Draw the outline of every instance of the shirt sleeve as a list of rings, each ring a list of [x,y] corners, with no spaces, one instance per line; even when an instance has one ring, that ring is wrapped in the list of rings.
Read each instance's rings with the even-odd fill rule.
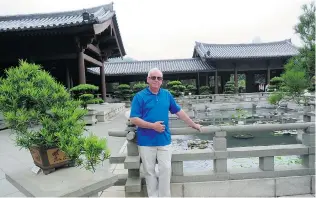
[[[178,113],[181,109],[181,108],[177,103],[171,93],[168,91],[170,101],[170,105],[169,110],[172,114],[174,114]]]
[[[141,118],[142,114],[141,111],[142,113],[141,107],[139,95],[136,94],[133,98],[131,105],[131,106],[130,118],[136,117]]]

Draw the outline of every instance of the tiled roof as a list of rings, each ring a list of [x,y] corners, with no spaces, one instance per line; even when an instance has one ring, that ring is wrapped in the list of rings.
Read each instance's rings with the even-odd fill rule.
[[[108,76],[131,75],[147,74],[150,69],[154,68],[158,68],[164,73],[177,73],[200,72],[205,72],[214,70],[214,68],[210,66],[199,58],[193,58],[189,59],[179,59],[159,60],[143,61],[121,62],[116,62],[112,63],[106,62],[105,65],[105,75]],[[99,74],[99,68],[87,68],[92,73]]]
[[[218,59],[237,58],[252,58],[275,57],[286,57],[296,55],[299,53],[297,48],[293,45],[290,40],[285,40],[281,41],[264,43],[234,44],[208,44],[204,43],[196,42],[195,49],[199,56],[201,57]]]
[[[100,6],[87,9],[78,10],[74,11],[58,12],[49,13],[33,14],[20,15],[8,16],[0,16],[0,32],[16,31],[29,30],[44,29],[48,29],[62,27],[79,26],[77,25],[89,24],[102,23],[111,18],[115,13],[113,10],[113,3],[108,4]]]

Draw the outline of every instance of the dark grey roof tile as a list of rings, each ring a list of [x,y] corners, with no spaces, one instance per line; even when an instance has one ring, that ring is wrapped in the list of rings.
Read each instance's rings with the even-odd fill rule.
[[[238,58],[251,58],[274,57],[287,57],[297,55],[299,52],[297,48],[292,44],[290,40],[285,40],[281,41],[264,43],[238,44],[209,44],[198,42],[196,42],[195,49],[198,54],[201,57],[217,59]]]
[[[97,23],[101,23],[111,18],[115,14],[113,10],[113,3],[104,5],[91,8],[72,11],[60,12],[47,13],[35,14],[15,15],[11,16],[0,16],[0,32],[17,31],[26,30],[43,29],[47,29],[59,27],[76,26],[84,24]],[[89,13],[88,20],[84,20],[83,16],[85,12]]]
[[[180,59],[158,60],[143,61],[121,62],[115,62],[111,63],[107,62],[105,64],[105,76],[109,76],[130,75],[147,74],[150,69],[154,68],[158,68],[164,73],[177,73],[200,72],[206,72],[215,70],[205,62],[198,58],[193,58],[191,59]],[[99,68],[89,68],[88,70],[92,73],[98,74],[100,73]]]

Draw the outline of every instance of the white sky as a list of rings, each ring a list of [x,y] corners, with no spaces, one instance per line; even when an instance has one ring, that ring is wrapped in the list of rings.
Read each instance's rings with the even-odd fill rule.
[[[138,60],[166,59],[181,58],[191,58],[193,53],[194,42],[197,41],[209,43],[251,43],[255,37],[260,37],[262,42],[266,42],[282,40],[291,38],[294,45],[300,45],[300,41],[297,35],[294,34],[293,26],[298,22],[298,16],[302,13],[301,6],[305,3],[311,2],[309,0],[113,0],[114,4],[114,8],[117,14],[118,22],[124,46],[128,56]],[[76,0],[72,1],[68,0],[0,0],[0,15],[7,15],[37,13],[73,10],[87,8],[109,3],[111,0]]]

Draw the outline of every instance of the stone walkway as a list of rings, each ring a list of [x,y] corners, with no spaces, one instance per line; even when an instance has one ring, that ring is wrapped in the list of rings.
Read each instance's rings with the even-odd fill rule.
[[[5,179],[5,172],[15,170],[22,166],[32,166],[33,162],[32,158],[29,152],[25,150],[19,150],[19,148],[15,146],[10,135],[10,130],[4,130],[0,132],[0,197],[24,197],[24,195],[20,192]],[[124,129],[125,127],[126,119],[124,115],[125,109],[116,116],[105,122],[100,122],[95,125],[91,126],[87,126],[87,129],[92,132],[101,137],[107,137],[109,147],[112,153],[118,153],[122,147],[125,141],[125,138],[109,137],[108,134],[108,129]],[[117,187],[113,187],[108,191],[113,191],[113,189],[120,189]],[[104,166],[109,166],[108,160],[104,164]]]

